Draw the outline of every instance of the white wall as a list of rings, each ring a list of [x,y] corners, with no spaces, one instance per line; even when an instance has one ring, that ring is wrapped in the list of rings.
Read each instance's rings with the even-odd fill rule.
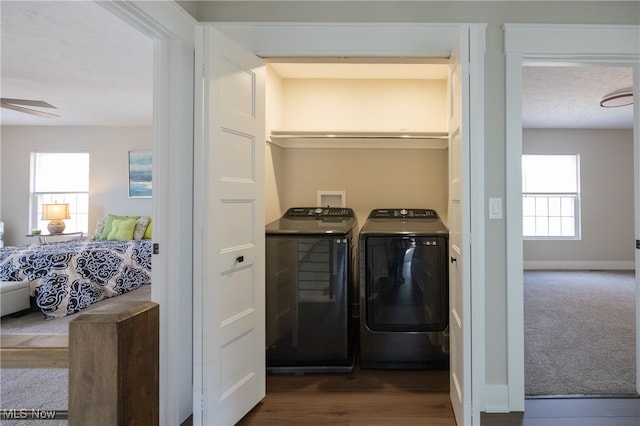
[[[580,130],[524,129],[523,134],[523,154],[580,154],[580,176],[582,238],[578,240],[553,241],[525,240],[523,245],[525,268],[584,269],[633,269],[635,256],[633,182],[634,171],[633,158],[633,130]]]
[[[50,152],[85,151],[90,153],[90,183],[89,236],[93,233],[97,219],[110,213],[124,215],[152,215],[152,199],[128,198],[128,150],[152,150],[152,127],[84,127],[38,126],[29,127],[7,126],[1,129],[2,142],[1,149],[0,191],[1,201],[0,219],[5,223],[5,245],[20,245],[32,242],[24,236],[29,232],[29,209],[30,155],[31,151]]]

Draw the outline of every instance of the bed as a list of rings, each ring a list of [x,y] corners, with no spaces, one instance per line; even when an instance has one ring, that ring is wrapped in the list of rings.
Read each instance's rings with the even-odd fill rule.
[[[30,293],[37,306],[44,314],[47,319],[65,316],[75,313],[107,297],[113,297],[136,289],[151,283],[151,267],[152,241],[148,239],[118,241],[106,240],[81,239],[69,241],[31,245],[23,247],[12,247],[0,249],[0,281],[29,281]]]

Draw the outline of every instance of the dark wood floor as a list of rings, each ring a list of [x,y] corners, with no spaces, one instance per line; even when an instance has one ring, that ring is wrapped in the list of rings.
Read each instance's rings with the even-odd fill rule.
[[[456,426],[449,395],[449,371],[420,371],[364,370],[357,368],[352,374],[267,375],[267,396],[237,424],[241,426],[256,425],[413,425]]]
[[[413,371],[389,370],[365,370],[357,368],[354,372],[347,374],[267,375],[267,396],[239,422],[238,426],[336,425],[390,425],[397,426],[420,425],[429,426],[456,425],[449,396],[449,372],[421,370]],[[495,414],[481,413],[481,426],[640,426],[640,398],[550,398],[546,399],[526,399],[524,413]],[[182,426],[192,424],[190,418]]]

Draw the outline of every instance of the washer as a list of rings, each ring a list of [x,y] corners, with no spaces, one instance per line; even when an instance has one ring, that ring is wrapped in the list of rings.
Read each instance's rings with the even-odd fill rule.
[[[355,274],[357,270],[357,259],[354,245],[357,239],[357,220],[352,208],[337,208],[297,207],[288,209],[282,217],[266,226],[266,359],[267,371],[272,373],[351,372],[355,364],[356,340],[358,326],[357,294],[358,284]]]
[[[359,234],[360,314],[360,365],[364,368],[382,368],[397,369],[448,368],[449,356],[448,313],[448,231],[435,210],[427,209],[374,209],[369,215]]]

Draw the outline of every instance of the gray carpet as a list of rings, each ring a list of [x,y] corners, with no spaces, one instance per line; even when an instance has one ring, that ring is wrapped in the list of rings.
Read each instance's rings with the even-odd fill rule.
[[[636,393],[635,314],[635,282],[634,271],[526,271],[524,275],[525,368],[525,394],[531,395],[631,395]]]
[[[0,369],[0,409],[20,409],[59,410],[66,411],[68,407],[68,369]],[[100,306],[125,300],[132,301],[145,301],[150,300],[151,285],[147,285],[141,288],[117,297],[105,299],[76,314],[50,320],[44,320],[42,314],[38,312],[33,312],[21,317],[13,318],[7,316],[0,319],[0,333],[68,333],[69,322],[78,316]],[[63,426],[67,424],[67,420],[1,420],[0,425],[5,426],[30,426],[34,425]]]

